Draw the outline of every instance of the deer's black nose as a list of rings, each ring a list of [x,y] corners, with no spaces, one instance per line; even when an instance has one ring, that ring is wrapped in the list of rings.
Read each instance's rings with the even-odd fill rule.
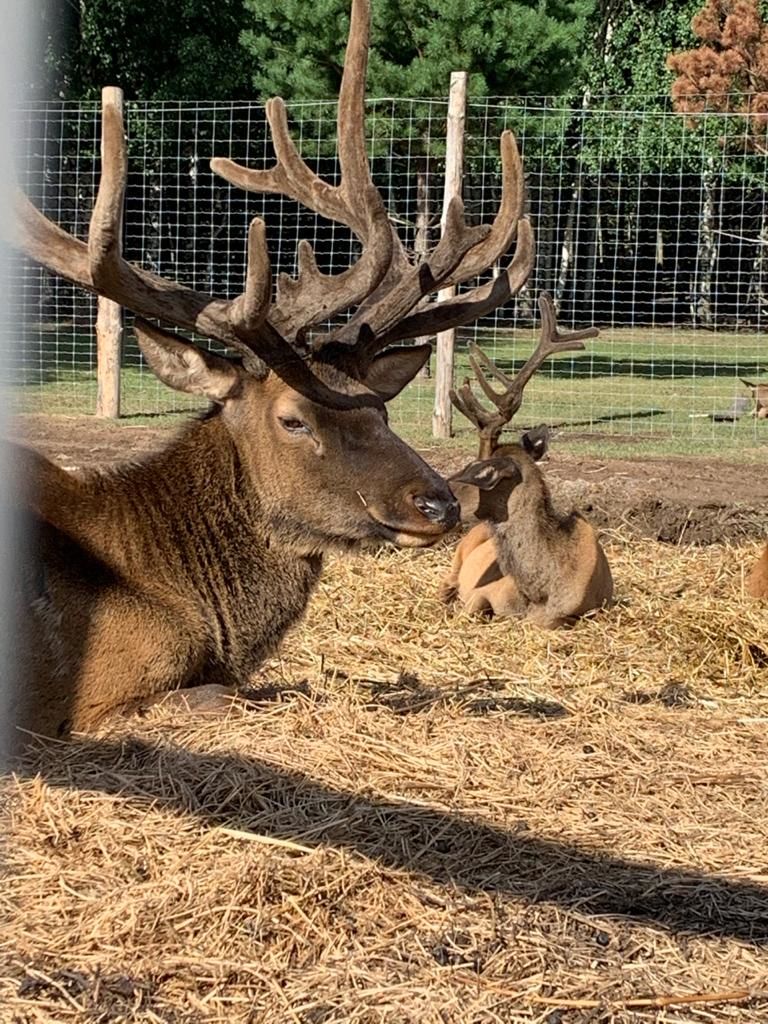
[[[456,525],[459,520],[460,512],[459,504],[453,497],[447,498],[430,495],[416,495],[413,499],[414,504],[421,514],[430,522],[444,526],[449,529]]]

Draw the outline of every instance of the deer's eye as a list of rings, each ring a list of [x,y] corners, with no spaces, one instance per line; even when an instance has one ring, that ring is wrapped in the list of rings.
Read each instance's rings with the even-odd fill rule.
[[[304,422],[299,419],[290,417],[278,417],[281,426],[288,432],[295,435],[302,434],[310,434],[311,432],[309,428]]]

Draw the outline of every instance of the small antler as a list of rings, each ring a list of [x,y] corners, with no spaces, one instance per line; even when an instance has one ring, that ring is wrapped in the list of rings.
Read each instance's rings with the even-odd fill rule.
[[[494,405],[495,411],[488,410],[475,396],[469,377],[458,390],[450,392],[451,401],[458,410],[477,427],[479,437],[479,459],[489,458],[498,445],[499,438],[504,428],[521,406],[526,385],[546,359],[557,353],[584,349],[583,340],[599,335],[597,328],[592,327],[573,332],[560,333],[557,328],[554,303],[550,293],[542,292],[538,301],[541,317],[540,339],[534,351],[514,377],[508,376],[473,343],[470,347],[469,361],[481,390]],[[502,384],[504,390],[498,391],[493,388],[486,373]]]

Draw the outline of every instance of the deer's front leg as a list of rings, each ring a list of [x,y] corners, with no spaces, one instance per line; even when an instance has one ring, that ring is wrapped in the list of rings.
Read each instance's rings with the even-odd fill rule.
[[[456,548],[449,573],[444,578],[440,585],[438,593],[439,599],[448,606],[456,600],[458,592],[458,585],[461,568],[464,562],[474,550],[490,538],[492,534],[490,525],[486,523],[480,523],[469,531]]]
[[[117,584],[101,588],[72,585],[54,572],[48,576],[45,592],[31,605],[28,619],[30,663],[23,668],[29,683],[17,719],[24,729],[41,735],[64,738],[73,732],[90,732],[111,712],[183,685],[200,676],[205,656],[203,629],[184,609],[167,607],[151,597]]]

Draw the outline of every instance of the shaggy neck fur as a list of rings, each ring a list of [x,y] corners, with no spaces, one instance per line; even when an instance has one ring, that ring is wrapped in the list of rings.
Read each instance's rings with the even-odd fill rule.
[[[550,491],[540,471],[530,459],[521,464],[522,482],[512,491],[507,504],[508,519],[494,528],[499,566],[502,572],[513,577],[524,597],[535,603],[546,600],[552,581],[546,576],[544,567],[556,566],[565,553],[578,518],[574,513],[564,517],[559,516],[552,505]]]
[[[205,640],[209,655],[204,667],[210,678],[241,682],[269,652],[275,649],[286,630],[301,617],[322,569],[322,556],[302,554],[274,532],[270,517],[244,467],[221,416],[215,415],[191,423],[168,448],[144,461],[113,470],[91,473],[78,483],[63,473],[56,477],[57,488],[48,488],[43,517],[110,571],[143,595],[167,605],[170,601]],[[56,489],[70,489],[66,505],[58,499]]]

